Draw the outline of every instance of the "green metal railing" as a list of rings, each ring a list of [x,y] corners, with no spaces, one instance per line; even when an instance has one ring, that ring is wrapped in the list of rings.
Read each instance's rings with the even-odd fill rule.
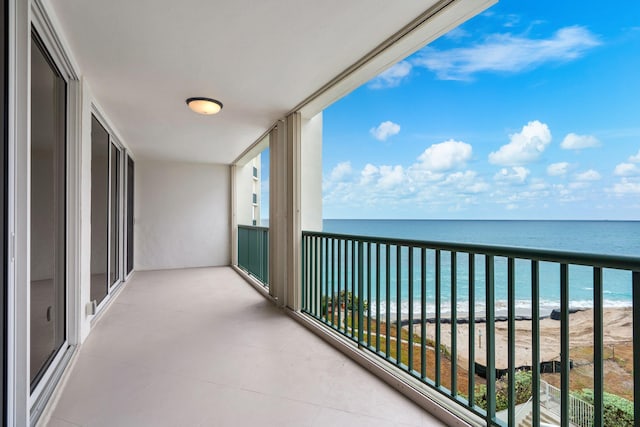
[[[269,274],[268,268],[269,262],[269,229],[265,227],[238,225],[238,266],[245,271],[260,281],[264,286],[268,288]]]
[[[627,286],[632,294],[633,354],[633,372],[634,420],[640,420],[640,258],[601,255],[506,247],[365,237],[303,231],[302,253],[302,311],[419,380],[467,410],[483,418],[488,426],[515,426],[517,400],[516,372],[523,368],[531,372],[532,425],[540,425],[541,367],[550,362],[554,373],[560,371],[560,425],[568,427],[572,416],[569,401],[572,394],[570,390],[570,287],[587,277],[593,290],[593,426],[603,426],[604,365],[603,322],[605,278],[614,278],[616,284],[607,286]],[[557,283],[557,293],[553,299],[559,308],[560,340],[557,361],[541,360],[540,323],[542,297],[547,301],[549,295],[541,295],[540,279],[547,285]],[[523,318],[516,314],[516,303],[528,302],[527,315],[531,322],[529,366],[516,366],[516,320]],[[496,367],[496,321],[505,321],[507,333],[506,367]],[[506,382],[506,416],[497,417],[496,379]],[[463,342],[458,337],[458,325],[466,325],[467,333]],[[459,363],[462,347],[466,347],[466,362]],[[481,383],[486,384],[486,392],[481,393]],[[499,300],[504,306],[495,308]]]

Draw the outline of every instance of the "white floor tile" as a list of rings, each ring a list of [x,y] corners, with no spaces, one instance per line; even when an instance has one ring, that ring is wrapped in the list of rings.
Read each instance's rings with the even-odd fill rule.
[[[52,427],[85,426],[256,426],[385,426],[392,425],[421,426],[442,425],[432,417],[287,316],[248,285],[231,268],[202,268],[198,269],[138,272],[101,319],[82,346],[74,369],[48,425]]]

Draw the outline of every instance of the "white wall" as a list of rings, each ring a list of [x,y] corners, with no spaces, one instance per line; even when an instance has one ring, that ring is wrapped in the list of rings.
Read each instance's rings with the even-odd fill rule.
[[[135,166],[134,261],[136,270],[145,270],[230,265],[229,223],[230,199],[230,175],[228,166],[149,159],[137,159]]]

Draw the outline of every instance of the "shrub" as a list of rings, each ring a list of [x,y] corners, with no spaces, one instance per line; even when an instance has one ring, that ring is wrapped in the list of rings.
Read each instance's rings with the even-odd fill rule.
[[[515,396],[516,404],[526,403],[531,396],[531,388],[532,376],[530,371],[517,371],[515,375]],[[500,411],[508,408],[508,375],[505,375],[496,381],[495,391],[496,411]],[[475,387],[474,403],[483,409],[487,411],[487,400],[486,402],[487,389],[486,385],[482,384]]]
[[[610,393],[604,392],[603,395],[603,423],[605,426],[630,427],[634,426],[634,411],[633,402],[626,399]],[[576,393],[577,397],[593,405],[594,403],[594,393],[592,389],[583,389],[582,392]]]
[[[344,306],[350,311],[354,303],[355,307],[355,312],[358,312],[359,306],[359,299],[357,296],[353,296],[352,292],[347,292],[343,290],[337,295],[332,299],[328,296],[323,296],[321,302],[321,311],[322,315],[326,315],[330,309],[329,307],[333,307],[334,310],[340,308]],[[363,304],[364,312],[368,312],[368,301],[363,299]]]

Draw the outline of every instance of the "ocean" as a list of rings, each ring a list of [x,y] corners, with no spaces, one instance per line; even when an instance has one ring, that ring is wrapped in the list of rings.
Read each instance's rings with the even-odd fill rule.
[[[325,219],[323,223],[323,231],[331,233],[407,239],[522,247],[610,255],[640,257],[640,221],[511,221],[489,220],[357,220]],[[604,307],[618,307],[631,306],[631,272],[604,269]],[[570,306],[574,308],[589,308],[593,306],[593,280],[591,267],[569,266],[569,282]],[[560,305],[560,265],[552,263],[540,263],[540,309],[543,316]],[[516,278],[515,295],[518,314],[528,315],[531,309],[530,263],[516,260]],[[507,259],[497,258],[495,270],[495,307],[498,314],[506,312],[507,290]],[[468,276],[466,255],[459,253],[457,275],[457,311],[464,314],[468,309]],[[405,268],[402,272],[400,296],[393,289],[390,296],[390,311],[407,314],[409,310],[408,274]],[[450,257],[446,252],[442,259],[442,303],[441,308],[443,315],[451,311]],[[476,263],[476,310],[483,311],[484,297],[484,281],[483,258],[478,256]],[[434,268],[427,268],[427,301],[435,301],[434,280]],[[420,313],[420,294],[414,290],[413,301],[414,313]],[[381,314],[386,313],[384,288],[381,293]],[[431,303],[426,305],[429,313],[435,312],[435,304]],[[432,252],[428,257],[428,265],[434,265]],[[418,283],[420,272],[416,268],[414,281]]]

